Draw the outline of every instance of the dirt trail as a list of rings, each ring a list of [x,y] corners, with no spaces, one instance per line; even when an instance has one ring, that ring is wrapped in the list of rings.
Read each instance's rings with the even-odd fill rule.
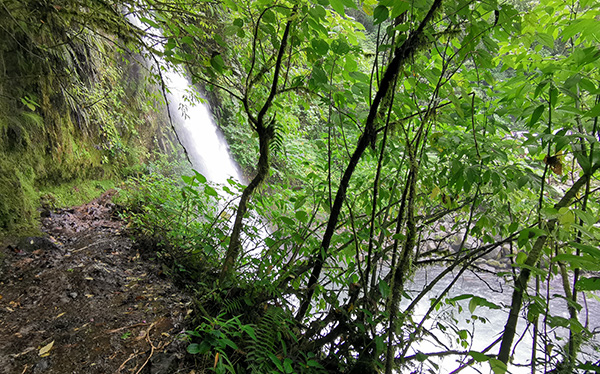
[[[109,201],[115,191],[109,191],[97,199],[83,206],[43,214],[42,227],[47,236],[24,238],[17,242],[0,244],[0,374],[31,373],[146,373],[159,374],[192,372],[184,363],[185,343],[179,338],[189,307],[190,299],[162,275],[158,263],[140,258],[138,250],[124,231],[123,223],[113,217],[114,205]]]

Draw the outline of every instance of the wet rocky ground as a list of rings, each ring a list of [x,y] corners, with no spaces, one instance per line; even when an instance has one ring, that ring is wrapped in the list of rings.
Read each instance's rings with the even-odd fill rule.
[[[186,327],[186,317],[190,312],[190,298],[161,272],[160,264],[152,260],[142,248],[138,248],[127,235],[124,223],[114,217],[114,206],[110,200],[115,191],[110,191],[88,204],[70,209],[43,212],[42,229],[46,234],[42,236],[8,240],[0,244],[0,374],[51,373],[151,373],[155,374],[178,373],[194,373],[185,360],[186,343],[180,334]]]

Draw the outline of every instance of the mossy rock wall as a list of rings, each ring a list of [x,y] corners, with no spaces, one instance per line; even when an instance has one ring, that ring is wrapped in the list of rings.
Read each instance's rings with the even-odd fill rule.
[[[36,226],[41,196],[49,203],[54,199],[49,191],[58,190],[62,184],[78,191],[90,181],[118,181],[142,170],[142,166],[157,153],[173,153],[176,149],[174,137],[165,115],[155,109],[162,107],[160,94],[147,82],[144,67],[134,63],[125,45],[126,37],[112,35],[102,28],[102,20],[74,6],[80,13],[68,12],[67,7],[42,9],[35,0],[12,3],[0,10],[0,22],[7,27],[0,28],[0,233],[28,230]],[[100,21],[94,33],[81,27],[80,20],[88,26]],[[102,182],[94,183],[99,190],[108,184]],[[117,14],[112,22],[122,22]]]

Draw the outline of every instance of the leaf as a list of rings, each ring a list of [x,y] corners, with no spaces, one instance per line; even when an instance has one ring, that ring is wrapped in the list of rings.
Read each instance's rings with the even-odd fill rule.
[[[295,216],[297,220],[303,223],[306,223],[308,220],[308,214],[304,211],[300,210],[295,212]]]
[[[503,374],[507,372],[507,365],[497,359],[491,358],[490,357],[489,361],[491,369],[495,374]]]
[[[220,340],[222,341],[221,342],[230,347],[234,349],[238,349],[237,345],[232,341],[229,339],[224,338]]]
[[[594,257],[600,261],[600,249],[596,248],[596,247],[579,243],[575,242],[570,242],[570,245],[576,248],[585,253],[589,254],[590,256]]]
[[[187,349],[188,353],[194,355],[200,353],[200,345],[197,343],[193,343],[189,345],[188,345]]]
[[[285,358],[283,365],[285,370],[285,373],[293,373],[294,370],[293,369],[292,365],[293,361],[289,358]]]
[[[593,271],[600,271],[600,262],[595,258],[591,256],[587,255],[583,255],[579,256],[572,254],[559,254],[552,259],[552,262],[565,262],[576,268],[581,268],[582,270]]]
[[[581,277],[576,283],[575,285],[575,289],[579,291],[591,291],[600,290],[600,277],[593,277],[589,278],[585,277]]]
[[[344,10],[344,6],[341,0],[330,0],[329,2],[332,8],[338,13],[343,16],[345,15]]]
[[[312,75],[312,79],[318,84],[326,84],[327,82],[327,75],[325,71],[318,65],[315,65],[313,68]]]
[[[355,79],[360,82],[367,84],[369,83],[370,77],[366,74],[362,72],[358,71],[353,71],[349,73],[349,76]]]
[[[554,49],[554,39],[551,34],[545,33],[538,33],[537,36],[539,42],[550,49]]]
[[[317,54],[322,55],[326,55],[329,50],[329,44],[325,41],[321,39],[313,39],[311,42],[313,49]]]
[[[39,352],[39,356],[42,357],[46,357],[50,355],[50,351],[52,348],[54,344],[54,341],[53,341],[48,344],[41,348],[40,348]]]
[[[206,185],[204,189],[204,191],[207,195],[211,196],[218,197],[218,193],[217,192],[213,187]]]
[[[378,5],[374,10],[373,16],[374,18],[374,25],[380,24],[381,23],[386,20],[389,16],[389,11],[387,7],[382,5]]]
[[[389,295],[390,290],[389,286],[385,280],[381,279],[379,283],[379,289],[381,293],[382,297],[382,298],[387,299],[387,298]]]
[[[435,199],[440,193],[441,191],[439,187],[437,186],[435,186],[431,193],[429,197],[431,200]]]
[[[584,211],[580,209],[574,209],[575,214],[586,224],[588,225],[592,225],[596,223],[596,217],[592,214],[586,211]]]
[[[194,178],[186,175],[182,175],[181,177],[185,184],[191,185],[193,186],[198,184],[194,184]]]
[[[267,352],[267,355],[276,366],[279,370],[281,372],[285,371],[284,370],[280,359],[272,353],[271,352]]]
[[[223,73],[225,64],[220,54],[216,54],[218,55],[213,56],[210,61],[211,66],[218,72],[221,73]]]
[[[331,49],[334,53],[341,55],[348,53],[350,49],[349,45],[344,41],[340,39],[337,39],[332,42]]]
[[[589,117],[596,117],[600,116],[600,103],[598,103],[591,109],[587,112],[586,112],[584,116]]]
[[[295,224],[294,220],[288,217],[283,216],[279,218],[286,224],[290,226],[294,226]]]
[[[488,361],[490,358],[486,355],[482,353],[475,351],[469,351],[469,355],[473,357],[476,360],[474,361],[481,362]]]
[[[471,314],[473,314],[476,308],[479,304],[478,305],[478,300],[476,298],[472,298],[469,303],[469,310]]]
[[[534,111],[529,122],[528,126],[531,127],[538,121],[542,114],[545,108],[544,109],[544,105],[539,105]]]
[[[575,214],[571,211],[570,210],[559,216],[559,220],[560,224],[565,225],[569,225],[575,222]]]

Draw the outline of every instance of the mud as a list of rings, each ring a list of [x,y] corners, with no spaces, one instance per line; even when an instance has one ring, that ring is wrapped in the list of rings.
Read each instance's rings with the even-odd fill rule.
[[[31,373],[147,373],[157,374],[194,372],[186,362],[185,351],[186,344],[180,333],[185,330],[186,317],[190,312],[190,297],[175,286],[162,274],[160,264],[139,254],[144,250],[137,247],[128,236],[123,222],[114,217],[114,206],[110,200],[115,191],[110,191],[88,204],[70,209],[43,212],[42,229],[46,236],[8,240],[0,246],[0,374]]]

